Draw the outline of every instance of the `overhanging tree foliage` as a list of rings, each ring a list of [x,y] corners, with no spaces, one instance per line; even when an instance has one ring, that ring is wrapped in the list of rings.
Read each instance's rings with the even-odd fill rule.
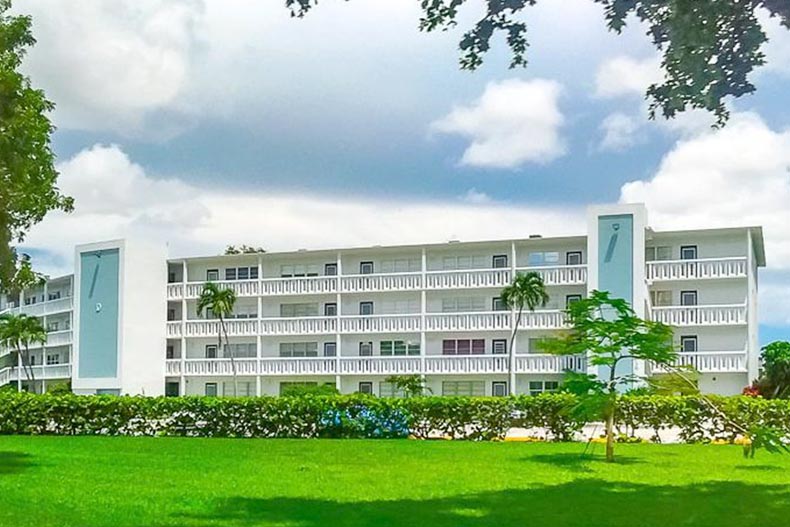
[[[790,1],[781,0],[592,0],[604,6],[607,28],[619,34],[629,21],[640,22],[648,28],[647,34],[662,56],[662,65],[665,75],[663,82],[651,85],[647,90],[650,118],[660,113],[669,119],[691,107],[714,112],[720,125],[729,117],[725,102],[727,97],[738,97],[752,92],[756,89],[749,79],[751,72],[766,61],[761,47],[768,40],[757,14],[762,10],[772,17],[778,17],[782,25],[790,30]],[[419,30],[427,32],[449,29],[457,25],[459,10],[466,5],[484,4],[486,12],[464,35],[459,43],[461,69],[474,70],[481,65],[495,35],[503,34],[511,53],[510,68],[527,66],[527,25],[523,18],[527,8],[536,4],[538,0],[421,0],[422,16],[419,22]],[[318,0],[285,0],[293,16],[302,17],[316,4]]]
[[[783,398],[790,397],[790,342],[782,341],[776,341],[762,347],[763,373],[761,379],[757,382],[760,393],[764,396],[771,398]]]
[[[12,16],[7,14],[11,6],[10,0],[0,0],[0,291],[21,286],[16,282],[20,268],[25,269],[13,245],[23,242],[27,232],[33,224],[40,222],[49,211],[57,209],[69,211],[74,207],[72,199],[61,194],[56,185],[58,174],[54,166],[54,155],[50,147],[50,138],[54,128],[47,115],[54,107],[41,90],[33,88],[29,78],[19,71],[26,50],[36,43],[31,32],[31,19],[27,16]]]

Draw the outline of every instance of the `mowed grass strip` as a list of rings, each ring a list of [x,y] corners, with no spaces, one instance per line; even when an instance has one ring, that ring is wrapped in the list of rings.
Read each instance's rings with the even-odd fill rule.
[[[755,460],[742,459],[740,447],[693,445],[617,445],[618,464],[603,463],[599,444],[592,457],[581,457],[585,445],[361,440],[267,440],[100,437],[38,437],[0,436],[0,526],[171,526],[416,526],[513,526],[536,525],[567,526],[697,526],[790,525],[790,457],[760,452]]]

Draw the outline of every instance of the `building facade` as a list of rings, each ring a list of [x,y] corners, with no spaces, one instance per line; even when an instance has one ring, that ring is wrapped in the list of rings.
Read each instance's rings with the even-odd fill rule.
[[[658,232],[649,228],[643,205],[615,205],[589,209],[587,235],[553,238],[536,236],[515,240],[468,242],[168,259],[162,250],[122,240],[76,247],[74,275],[49,280],[43,287],[0,300],[0,312],[22,312],[41,317],[50,335],[47,343],[32,350],[37,391],[69,378],[76,393],[122,393],[156,395],[230,395],[235,392],[230,354],[235,358],[238,395],[275,395],[295,384],[332,384],[344,393],[365,392],[383,396],[398,395],[388,376],[423,374],[428,387],[437,395],[504,395],[511,392],[533,394],[556,390],[566,370],[599,374],[584,356],[561,357],[542,354],[538,343],[567,330],[562,309],[597,288],[629,301],[638,315],[673,326],[680,363],[698,369],[702,391],[725,394],[738,393],[758,375],[759,351],[757,309],[757,270],[766,264],[760,227]],[[508,352],[517,316],[501,302],[500,292],[518,272],[537,271],[543,276],[550,298],[548,306],[523,315],[511,357]],[[235,290],[237,298],[234,314],[226,321],[230,348],[218,344],[219,322],[209,313],[197,314],[197,300],[207,280]],[[17,383],[20,388],[29,382],[6,348],[0,374],[0,384]],[[621,366],[637,374],[657,373],[651,365],[635,361]]]

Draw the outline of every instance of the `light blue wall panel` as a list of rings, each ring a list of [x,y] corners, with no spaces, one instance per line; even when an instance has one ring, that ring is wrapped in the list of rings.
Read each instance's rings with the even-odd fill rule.
[[[118,333],[119,311],[119,249],[110,249],[83,253],[80,256],[81,269],[80,275],[79,366],[79,378],[112,378],[118,375]]]

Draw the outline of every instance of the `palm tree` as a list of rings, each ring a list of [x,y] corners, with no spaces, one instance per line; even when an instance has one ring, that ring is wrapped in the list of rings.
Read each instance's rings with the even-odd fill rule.
[[[38,318],[24,314],[17,315],[11,314],[0,315],[0,342],[10,348],[15,349],[20,359],[21,364],[31,390],[35,393],[35,382],[34,371],[30,359],[30,345],[36,343],[45,344],[47,340],[47,332]]]
[[[238,392],[236,367],[232,350],[230,346],[225,322],[225,318],[232,314],[236,300],[236,294],[232,289],[228,288],[221,289],[215,284],[211,282],[204,283],[202,292],[197,301],[197,312],[198,316],[202,315],[204,311],[210,310],[219,319],[218,340],[218,349],[222,349],[226,350],[230,359],[234,386],[234,397]],[[223,349],[222,342],[223,333],[225,338],[226,347]]]
[[[509,345],[508,368],[508,387],[511,384],[514,354],[514,343],[521,322],[523,311],[525,307],[532,313],[538,306],[545,307],[549,299],[542,276],[537,272],[532,271],[525,273],[517,273],[511,284],[505,287],[501,293],[501,299],[509,309],[517,309],[517,314],[515,324],[512,329],[511,337]],[[508,390],[511,395],[515,391],[512,386]]]

